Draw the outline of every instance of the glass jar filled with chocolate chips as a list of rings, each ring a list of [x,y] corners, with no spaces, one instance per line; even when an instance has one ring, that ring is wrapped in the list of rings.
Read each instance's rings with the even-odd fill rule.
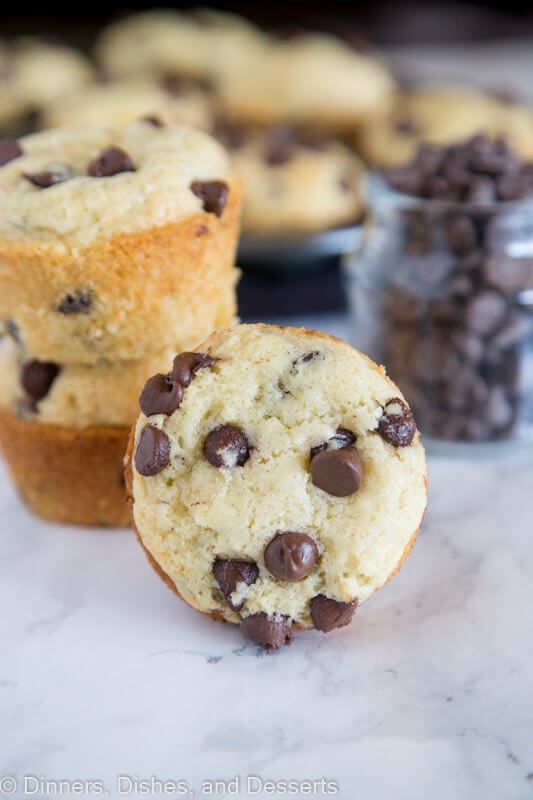
[[[355,321],[355,345],[386,366],[389,375],[399,384],[414,412],[421,431],[430,439],[460,442],[488,442],[506,440],[533,441],[533,165],[520,161],[503,142],[478,136],[464,143],[443,148],[424,146],[410,165],[388,172],[374,193],[374,222],[362,254],[348,268]]]

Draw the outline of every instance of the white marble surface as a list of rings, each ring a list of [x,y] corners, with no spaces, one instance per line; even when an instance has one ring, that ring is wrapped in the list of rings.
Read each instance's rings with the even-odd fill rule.
[[[116,776],[185,780],[199,798],[203,780],[241,778],[239,797],[246,797],[246,775],[271,779],[329,779],[339,786],[336,796],[346,800],[524,800],[533,796],[533,632],[532,628],[533,460],[430,460],[431,506],[413,555],[395,579],[357,612],[352,627],[329,635],[299,633],[292,647],[265,657],[235,629],[210,622],[180,603],[151,572],[131,532],[72,529],[38,522],[23,509],[0,467],[0,650],[0,772],[19,781],[13,797],[52,797],[51,793],[24,794],[23,776],[103,781],[109,797],[139,797]],[[342,334],[342,322],[331,317],[317,323]]]

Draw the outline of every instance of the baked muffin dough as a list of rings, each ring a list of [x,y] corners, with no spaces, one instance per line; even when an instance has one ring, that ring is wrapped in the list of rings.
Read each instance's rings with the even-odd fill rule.
[[[207,134],[185,126],[156,126],[143,120],[124,128],[58,129],[25,137],[15,144],[22,152],[0,168],[0,317],[15,322],[22,345],[37,359],[64,364],[138,360],[154,350],[160,350],[181,340],[199,341],[212,329],[221,301],[234,286],[233,264],[238,233],[241,191],[224,149]],[[67,172],[67,179],[46,188],[34,183],[46,175]],[[101,178],[87,173],[99,170],[105,173]]]
[[[67,46],[51,44],[36,38],[22,37],[4,46],[0,55],[0,129],[2,133],[25,133],[30,123],[28,118],[65,92],[79,88],[93,79],[94,71],[87,58],[81,53]]]
[[[130,451],[129,478],[133,502],[133,520],[141,542],[170,584],[189,605],[204,613],[242,626],[246,635],[271,650],[290,640],[292,627],[327,630],[347,624],[355,608],[388,580],[410,549],[426,506],[426,464],[414,421],[397,388],[380,368],[342,341],[318,332],[249,324],[215,332],[192,354],[177,357],[170,378],[156,377],[146,385]]]
[[[200,9],[191,13],[185,13],[167,9],[157,9],[131,15],[110,25],[102,33],[96,45],[96,58],[109,75],[117,77],[138,74],[154,73],[158,75],[184,75],[201,80],[210,79],[224,61],[263,37],[253,25],[237,15]]]
[[[389,110],[366,121],[357,133],[356,142],[357,148],[366,161],[375,166],[382,167],[399,166],[410,162],[414,157],[419,145],[423,143],[446,145],[465,140],[477,134],[484,134],[496,138],[504,138],[511,147],[524,158],[533,158],[533,112],[522,106],[505,103],[490,95],[464,87],[440,85],[426,85],[399,95]]]
[[[257,235],[271,235],[318,232],[360,221],[364,208],[364,178],[362,163],[348,148],[339,142],[310,136],[306,138],[283,127],[265,132],[252,132],[243,145],[230,151],[233,166],[244,187],[242,226],[244,232]]]
[[[184,86],[183,90],[167,91],[159,81],[143,78],[120,80],[108,83],[92,84],[64,95],[46,107],[42,116],[42,128],[71,127],[97,127],[101,125],[116,127],[129,124],[143,117],[153,117],[169,124],[184,124],[207,129],[210,121],[210,108],[205,94],[193,86]]]
[[[390,100],[394,85],[388,69],[376,56],[357,52],[331,35],[311,33],[298,36],[286,41],[270,40],[261,42],[243,52],[240,59],[226,61],[221,65],[217,78],[217,89],[227,114],[237,121],[265,125],[283,122],[306,123],[337,131],[351,130],[365,118],[380,111]]]
[[[198,339],[178,338],[173,346],[147,353],[143,358],[135,361],[99,361],[94,364],[51,364],[55,374],[49,389],[37,403],[32,403],[21,382],[21,372],[26,365],[36,361],[8,334],[0,338],[0,406],[22,419],[38,424],[47,424],[76,429],[101,425],[130,426],[138,414],[138,396],[148,375],[166,369],[176,351],[190,349],[198,343]],[[232,284],[227,291],[227,298],[221,297],[221,305],[216,316],[204,320],[206,331],[220,327],[226,327],[235,321],[236,308],[234,288]]]

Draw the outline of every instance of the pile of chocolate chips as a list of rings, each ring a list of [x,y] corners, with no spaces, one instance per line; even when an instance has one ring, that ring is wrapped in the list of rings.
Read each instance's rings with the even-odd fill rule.
[[[503,140],[493,140],[481,134],[465,142],[442,148],[426,144],[421,145],[414,159],[409,165],[387,171],[384,176],[392,188],[402,193],[435,200],[484,204],[500,201],[518,200],[533,195],[533,164],[525,163],[518,158]]]
[[[424,433],[440,439],[463,441],[489,441],[511,437],[522,415],[532,415],[530,388],[526,384],[533,343],[533,257],[530,245],[533,214],[528,205],[518,206],[501,203],[487,207],[465,204],[462,208],[421,203],[417,208],[402,208],[398,213],[401,269],[396,269],[383,293],[384,349],[382,356],[391,376],[402,388]],[[506,188],[515,185],[514,199],[531,193],[533,186],[533,167],[521,165],[503,144],[478,137],[465,144],[439,151],[425,147],[412,167],[397,172],[396,188],[410,188],[433,199],[472,199],[484,180],[487,199],[511,198]],[[461,173],[465,179],[461,189]]]

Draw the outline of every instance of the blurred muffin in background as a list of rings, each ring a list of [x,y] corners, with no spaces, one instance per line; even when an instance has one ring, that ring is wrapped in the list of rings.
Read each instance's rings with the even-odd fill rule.
[[[527,107],[512,103],[476,89],[459,86],[439,85],[426,85],[399,94],[391,108],[365,122],[356,135],[356,148],[368,163],[377,167],[387,167],[404,165],[412,160],[421,143],[445,145],[462,141],[478,134],[484,134],[492,138],[502,138],[523,158],[533,158],[533,112]]]
[[[35,128],[41,110],[48,104],[66,92],[77,89],[90,82],[94,76],[94,70],[89,61],[83,54],[72,48],[61,44],[53,44],[36,38],[22,37],[2,46],[0,53],[0,133],[5,134],[20,134]]]
[[[203,9],[198,9],[185,13],[167,9],[155,9],[132,15],[112,24],[103,30],[96,45],[95,52],[96,59],[105,72],[112,77],[120,77],[151,72],[160,75],[188,76],[202,82],[210,82],[222,62],[262,38],[262,34],[250,23],[236,15]]]
[[[230,124],[219,120],[212,132],[229,150],[233,167],[244,186],[242,228],[244,233],[258,235],[315,233],[360,222],[364,211],[364,170],[361,162],[344,144],[319,134],[286,126],[279,126],[264,130]]]
[[[179,86],[176,81],[168,84],[147,78],[130,78],[107,83],[95,83],[65,94],[46,107],[42,117],[42,127],[47,128],[78,126],[87,127],[105,125],[116,127],[128,124],[140,118],[149,118],[169,124],[177,123],[186,124],[205,129],[209,127],[211,117],[209,103],[204,93],[194,86],[183,82]]]
[[[368,117],[382,112],[390,103],[394,88],[393,79],[384,63],[373,54],[359,52],[341,40],[328,34],[304,33],[285,40],[270,39],[258,41],[255,46],[241,53],[240,58],[226,59],[219,67],[216,80],[216,89],[228,117],[239,122],[266,125],[287,122],[311,125],[335,132],[350,131]]]

